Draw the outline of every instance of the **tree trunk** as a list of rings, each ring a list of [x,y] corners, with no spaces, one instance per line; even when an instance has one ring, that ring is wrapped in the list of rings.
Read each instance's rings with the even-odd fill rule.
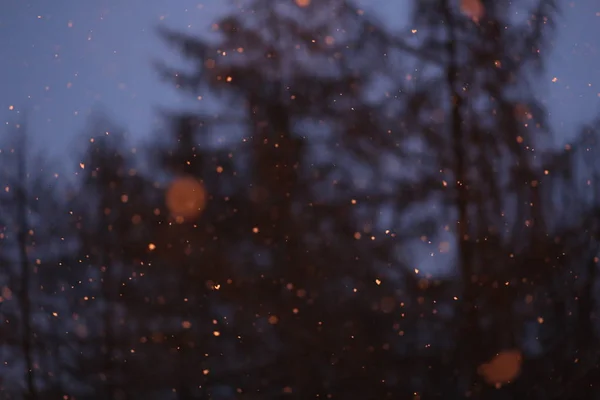
[[[25,378],[26,389],[27,393],[25,397],[28,400],[36,400],[38,397],[34,379],[32,347],[31,309],[30,288],[30,267],[28,259],[27,250],[28,225],[27,212],[26,172],[26,158],[25,151],[26,139],[24,131],[19,146],[19,151],[17,162],[18,187],[16,193],[17,216],[18,230],[17,236],[21,270],[20,298],[22,315],[23,337],[22,347],[24,355],[26,371]]]
[[[473,388],[478,354],[475,346],[478,341],[478,313],[476,303],[476,283],[473,268],[473,256],[472,241],[469,235],[469,198],[467,176],[467,156],[464,146],[464,137],[462,116],[464,100],[461,93],[461,86],[458,77],[459,72],[457,56],[458,52],[456,46],[457,41],[455,33],[456,25],[449,0],[444,0],[443,4],[446,24],[449,37],[446,46],[448,61],[446,80],[451,99],[450,127],[451,131],[452,149],[454,157],[455,200],[458,213],[457,228],[457,236],[458,250],[457,265],[460,270],[463,286],[457,338],[456,352],[453,362],[459,362],[454,367],[458,374],[460,380],[465,379],[467,384],[466,391],[470,392]]]

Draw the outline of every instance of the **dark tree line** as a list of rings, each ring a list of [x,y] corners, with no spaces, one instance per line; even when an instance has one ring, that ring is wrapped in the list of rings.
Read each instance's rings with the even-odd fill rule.
[[[90,140],[74,163],[76,179],[66,179],[28,151],[23,120],[8,131],[0,159],[4,188],[0,196],[1,397],[9,399],[268,399],[289,398],[388,399],[470,398],[596,399],[600,377],[596,309],[600,199],[599,122],[584,126],[574,140],[559,150],[546,145],[551,135],[543,107],[534,100],[532,75],[542,70],[544,50],[558,9],[552,1],[431,0],[415,2],[412,28],[405,34],[391,32],[364,11],[345,1],[251,0],[213,24],[213,37],[194,36],[162,28],[160,38],[180,50],[194,67],[187,69],[156,63],[162,79],[198,101],[197,111],[159,110],[164,122],[141,146],[131,147],[124,129],[100,114],[91,119],[84,133]],[[528,20],[514,21],[512,7],[530,7]]]

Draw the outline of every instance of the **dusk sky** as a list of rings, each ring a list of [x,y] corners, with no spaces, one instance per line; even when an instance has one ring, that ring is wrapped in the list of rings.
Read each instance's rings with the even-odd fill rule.
[[[18,108],[26,104],[34,108],[30,124],[37,143],[58,154],[73,151],[73,139],[81,133],[86,117],[94,105],[101,105],[129,129],[134,139],[143,137],[153,128],[153,107],[158,105],[177,106],[182,98],[159,81],[150,63],[153,58],[177,61],[176,54],[164,46],[157,37],[155,27],[162,23],[174,28],[201,32],[230,4],[230,0],[171,0],[3,0],[0,19],[0,120],[9,121]],[[548,57],[547,72],[534,87],[548,108],[554,132],[562,139],[574,131],[574,125],[590,119],[600,110],[600,3],[595,0],[587,0],[568,2],[559,0],[563,11],[552,52]],[[406,0],[361,0],[364,9],[376,12],[394,27],[400,28],[407,18]]]

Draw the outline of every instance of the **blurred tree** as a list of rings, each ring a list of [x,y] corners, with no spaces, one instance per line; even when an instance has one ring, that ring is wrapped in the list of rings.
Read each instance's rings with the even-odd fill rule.
[[[574,140],[557,151],[546,152],[544,156],[544,176],[540,181],[543,185],[542,196],[553,200],[545,208],[546,218],[552,223],[548,226],[544,275],[552,277],[546,279],[547,285],[537,288],[544,290],[539,296],[547,301],[539,307],[539,315],[543,316],[539,334],[543,341],[543,350],[539,362],[545,366],[537,369],[547,370],[551,383],[536,390],[547,398],[596,398],[598,391],[595,383],[599,373],[598,363],[599,355],[596,314],[597,303],[596,292],[599,253],[598,230],[598,169],[597,156],[600,124],[596,120],[584,126]],[[552,273],[548,274],[549,267]]]
[[[157,296],[157,292],[141,292],[139,287],[146,287],[143,281],[151,260],[148,255],[154,246],[147,233],[147,227],[155,218],[152,205],[152,185],[136,171],[136,162],[126,153],[124,133],[121,129],[104,116],[96,115],[90,122],[90,129],[102,133],[93,136],[80,165],[82,172],[82,185],[77,194],[78,199],[73,205],[81,245],[80,258],[88,268],[89,279],[92,284],[86,287],[83,298],[87,305],[86,315],[88,327],[85,341],[90,345],[87,352],[89,359],[80,361],[88,365],[88,373],[97,377],[90,382],[93,388],[105,387],[107,399],[133,399],[145,390],[143,382],[138,377],[148,373],[148,366],[134,354],[142,338],[147,336],[148,325],[153,319],[148,319],[149,307],[146,303],[149,298]],[[155,289],[160,290],[157,279]],[[92,315],[102,316],[100,320]],[[97,353],[100,348],[103,356]]]
[[[477,367],[501,352],[519,348],[523,335],[515,309],[518,301],[517,290],[524,279],[531,278],[521,264],[514,260],[514,256],[527,251],[529,260],[541,256],[531,253],[541,250],[534,245],[546,234],[542,215],[542,198],[537,194],[541,165],[533,153],[546,129],[543,111],[528,88],[528,79],[534,69],[541,67],[541,57],[556,10],[552,1],[541,0],[530,6],[519,2],[463,1],[458,5],[445,0],[433,0],[414,3],[414,20],[411,27],[418,35],[422,47],[439,55],[438,60],[417,60],[418,73],[413,76],[415,97],[413,118],[407,121],[418,140],[424,143],[424,154],[433,155],[433,169],[438,171],[441,191],[437,190],[451,217],[440,222],[444,225],[456,220],[453,230],[455,237],[454,265],[461,278],[462,290],[456,293],[458,307],[456,319],[454,355],[449,358],[446,386],[458,396],[504,396],[478,376]],[[526,20],[516,20],[511,7],[528,7]]]
[[[24,374],[14,384],[22,383],[24,391],[23,398],[34,400],[38,398],[35,362],[36,356],[34,346],[34,335],[32,326],[35,310],[31,276],[32,272],[28,250],[31,246],[30,213],[31,199],[29,193],[29,184],[27,164],[28,159],[26,138],[27,132],[24,120],[13,124],[9,138],[4,144],[9,148],[3,152],[5,165],[3,169],[5,183],[3,201],[3,208],[10,211],[4,216],[8,235],[3,235],[3,246],[6,251],[5,260],[10,284],[4,287],[2,296],[9,304],[14,292],[14,297],[18,306],[18,310],[13,310],[17,323],[12,326],[17,329],[7,337],[15,339],[19,338],[19,345],[8,342],[9,346],[19,347]],[[9,239],[12,246],[6,246]],[[13,361],[17,366],[21,363]],[[6,320],[10,323],[12,318]]]
[[[165,164],[170,172],[189,174],[202,181],[209,200],[201,217],[186,222],[195,228],[196,247],[205,249],[203,257],[210,260],[203,273],[212,282],[230,282],[219,290],[222,301],[234,308],[226,320],[236,321],[229,332],[219,334],[222,347],[238,341],[230,361],[212,360],[204,387],[215,391],[224,381],[244,392],[275,396],[285,393],[300,399],[317,395],[357,396],[392,393],[382,378],[409,367],[389,347],[377,348],[392,335],[395,317],[372,306],[389,297],[403,272],[395,255],[396,234],[385,233],[378,218],[381,206],[394,202],[399,193],[389,189],[374,158],[387,146],[397,145],[389,132],[393,117],[366,100],[379,75],[392,75],[385,53],[394,44],[388,34],[371,24],[362,11],[344,2],[332,1],[308,4],[283,1],[267,4],[255,0],[218,22],[221,41],[216,42],[165,30],[163,34],[201,67],[188,73],[161,66],[164,76],[195,96],[209,93],[234,105],[224,112],[170,115],[176,144]],[[406,393],[410,386],[395,381]],[[218,354],[212,341],[204,344]]]
[[[26,390],[25,399],[30,400],[36,400],[38,396],[37,389],[35,385],[34,366],[32,345],[33,335],[31,326],[32,320],[31,289],[31,266],[27,249],[30,243],[30,229],[28,203],[28,194],[26,186],[27,173],[26,136],[26,131],[21,124],[17,124],[16,129],[23,128],[20,133],[16,153],[16,179],[17,185],[13,187],[15,190],[16,233],[20,267],[20,273],[19,298],[21,310],[21,321],[23,333],[23,354],[25,362],[25,374]]]
[[[44,155],[36,154],[27,143],[26,116],[23,117],[3,139],[3,147],[1,151],[1,177],[4,190],[1,197],[3,226],[2,239],[3,280],[2,285],[2,310],[6,327],[2,332],[6,353],[15,355],[5,361],[6,371],[2,373],[7,379],[3,389],[12,396],[24,389],[24,398],[43,398],[50,393],[60,393],[64,386],[61,363],[63,352],[69,340],[60,334],[68,329],[68,323],[62,320],[65,316],[65,301],[52,295],[64,290],[65,269],[60,262],[71,260],[73,246],[62,246],[68,228],[63,200],[56,191],[56,181],[43,167],[48,164]],[[25,374],[15,378],[13,369],[24,367]],[[33,158],[37,161],[34,169],[30,166]],[[64,210],[65,214],[61,215],[57,210]]]
[[[92,322],[94,328],[86,340],[93,346],[86,352],[92,358],[84,361],[91,376],[87,377],[95,391],[105,391],[107,399],[116,399],[123,384],[120,367],[124,349],[118,341],[119,333],[119,287],[123,277],[122,265],[119,261],[122,233],[115,225],[124,216],[119,214],[122,197],[127,195],[123,190],[124,170],[125,166],[121,148],[123,137],[119,129],[113,130],[112,123],[101,116],[94,116],[90,122],[91,129],[102,133],[92,136],[88,150],[81,163],[83,167],[82,188],[77,196],[80,200],[75,209],[79,217],[81,250],[81,257],[89,267],[90,280],[95,283],[89,286],[87,296],[92,300],[89,307],[101,318]]]

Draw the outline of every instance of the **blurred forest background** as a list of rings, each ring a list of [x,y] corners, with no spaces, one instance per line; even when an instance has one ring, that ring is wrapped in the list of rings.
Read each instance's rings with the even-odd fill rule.
[[[198,37],[163,28],[157,38],[180,50],[188,62],[179,66],[157,62],[153,67],[162,78],[199,101],[197,110],[160,109],[163,123],[140,147],[129,147],[123,128],[100,110],[90,119],[84,135],[92,138],[70,162],[79,170],[75,181],[48,172],[51,161],[29,150],[26,111],[6,129],[1,152],[0,264],[0,397],[4,399],[51,400],[328,399],[600,399],[600,351],[596,313],[600,234],[600,119],[578,128],[576,140],[561,148],[554,145],[544,109],[534,98],[530,79],[540,72],[560,7],[551,0],[427,0],[415,2],[412,37],[389,32],[367,13],[342,0],[249,0],[240,2],[238,11],[213,22],[212,36]],[[435,274],[419,271],[423,263],[434,267]]]

